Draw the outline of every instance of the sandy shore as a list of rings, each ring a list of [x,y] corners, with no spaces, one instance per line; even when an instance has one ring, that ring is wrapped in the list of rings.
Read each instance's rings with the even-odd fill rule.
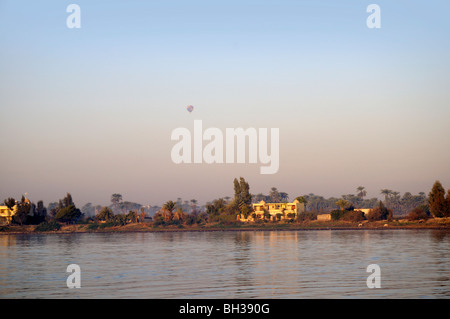
[[[57,231],[35,232],[35,225],[31,225],[21,226],[17,225],[11,226],[3,226],[0,230],[0,235],[41,233],[46,234],[98,233],[151,232],[189,232],[244,231],[300,231],[323,230],[400,230],[413,229],[417,230],[422,229],[450,230],[450,218],[435,218],[425,221],[417,221],[397,220],[388,222],[384,221],[369,222],[365,221],[361,223],[325,221],[311,221],[300,223],[275,223],[230,225],[208,224],[203,225],[187,226],[183,225],[182,227],[172,225],[168,226],[153,227],[152,223],[136,223],[123,226],[117,226],[100,228],[93,230],[88,228],[89,224],[66,225],[62,225],[61,229]]]

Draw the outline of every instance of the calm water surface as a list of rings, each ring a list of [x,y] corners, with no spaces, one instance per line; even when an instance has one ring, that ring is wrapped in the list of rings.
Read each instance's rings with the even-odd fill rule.
[[[450,298],[450,232],[431,230],[353,230],[345,231],[202,232],[154,233],[0,235],[0,298]],[[81,267],[81,289],[68,289],[66,283],[68,265],[74,263]],[[366,269],[369,264],[378,264],[381,269],[381,289],[368,289],[366,282],[368,275]]]

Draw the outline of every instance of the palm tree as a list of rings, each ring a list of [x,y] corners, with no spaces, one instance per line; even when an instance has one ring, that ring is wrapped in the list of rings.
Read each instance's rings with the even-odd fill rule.
[[[365,188],[366,187],[360,186],[358,187],[357,188],[357,193],[358,191],[357,196],[360,197],[361,199],[363,198],[367,195],[367,191],[366,193]]]
[[[388,199],[388,198],[392,192],[391,190],[387,189],[382,189],[380,193],[384,195],[385,195],[385,203],[387,203]]]
[[[192,211],[195,211],[196,207],[197,201],[196,199],[191,199],[191,201],[190,201],[192,204]]]
[[[285,192],[280,192],[279,195],[282,202],[288,202],[289,198],[288,194]]]
[[[272,187],[270,192],[269,195],[271,202],[276,203],[280,202],[281,198],[280,197],[280,193],[278,191],[276,187]]]
[[[182,206],[184,210],[188,211],[189,207],[189,202],[190,201],[186,200],[184,201]]]
[[[304,205],[304,209],[306,212],[306,206],[308,201],[307,200],[305,196],[299,196],[295,199],[297,200],[301,203],[305,204]]]
[[[401,197],[400,198],[400,193],[396,191],[393,191],[391,192],[390,201],[393,207],[390,208],[393,208],[394,210],[398,210],[400,205],[400,201]]]
[[[343,210],[344,210],[345,207],[349,205],[349,202],[347,200],[343,199],[339,199],[336,203],[336,205],[340,206],[342,211]]]
[[[175,209],[176,205],[177,204],[170,200],[164,204],[162,208],[163,215],[165,220],[169,220],[172,219],[173,211]]]
[[[177,220],[183,221],[185,218],[185,214],[180,206],[177,210],[178,211],[174,214],[174,218]]]

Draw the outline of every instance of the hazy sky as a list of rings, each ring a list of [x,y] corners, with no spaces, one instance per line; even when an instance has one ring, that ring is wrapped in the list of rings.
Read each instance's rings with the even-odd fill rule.
[[[201,203],[233,194],[233,178],[242,176],[249,182],[251,193],[268,193],[271,186],[288,193],[292,199],[308,192],[332,197],[356,192],[356,186],[365,186],[370,197],[378,196],[382,187],[402,192],[429,192],[436,179],[450,189],[450,38],[449,1],[274,0],[180,1],[40,1],[0,0],[0,200],[10,196],[18,198],[26,191],[32,200],[57,201],[69,191],[80,208],[84,203],[108,204],[112,193],[121,193],[126,200],[155,205],[180,197],[186,200],[195,198]],[[184,126],[193,132],[194,119],[203,120],[203,128],[280,128],[280,168],[276,175],[260,175],[260,164],[173,164],[169,153],[176,142],[170,140],[172,129]],[[66,7],[73,2],[81,7],[81,29],[68,29]],[[373,2],[381,7],[381,29],[368,29],[366,7]],[[191,115],[185,110],[188,103],[195,106]]]

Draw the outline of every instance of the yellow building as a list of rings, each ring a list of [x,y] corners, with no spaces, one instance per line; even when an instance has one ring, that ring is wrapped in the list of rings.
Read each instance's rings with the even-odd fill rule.
[[[364,209],[354,209],[354,211],[359,211],[363,212],[366,217],[367,217],[369,213],[372,209],[366,209],[362,208]]]
[[[318,214],[317,216],[317,220],[320,221],[327,221],[331,220],[331,214]]]
[[[13,216],[17,213],[18,208],[18,204],[16,200],[16,204],[14,205],[12,209],[10,209],[6,206],[0,206],[0,224],[10,224],[12,221]],[[29,199],[25,197],[25,202],[29,204],[30,209],[28,215],[29,216],[33,216],[33,205]]]
[[[6,206],[0,206],[0,224],[10,224],[12,220],[12,217],[16,214],[17,210],[17,204],[11,209]]]
[[[243,214],[238,215],[237,219],[243,222],[246,222],[258,220],[270,220],[274,221],[288,219],[295,219],[299,213],[305,212],[305,205],[297,200],[291,203],[265,203],[264,201],[254,204],[252,204],[253,208],[246,218]]]

